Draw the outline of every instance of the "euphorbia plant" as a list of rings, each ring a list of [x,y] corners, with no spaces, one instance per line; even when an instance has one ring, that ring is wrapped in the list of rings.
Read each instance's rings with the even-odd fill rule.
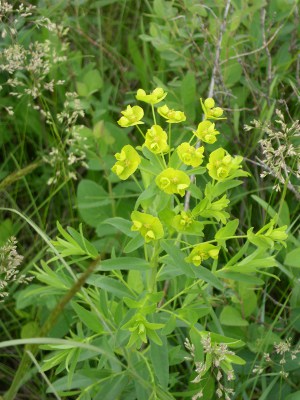
[[[153,332],[168,329],[169,322],[166,316],[167,306],[178,297],[175,292],[176,282],[169,276],[187,276],[190,284],[186,285],[180,294],[186,300],[195,281],[201,290],[189,302],[207,304],[205,289],[208,284],[219,290],[224,290],[230,280],[238,288],[240,282],[255,281],[255,273],[265,273],[264,268],[275,266],[274,256],[266,256],[268,249],[273,248],[274,243],[283,244],[287,236],[285,232],[286,226],[273,230],[274,221],[264,227],[255,235],[251,227],[246,234],[235,235],[239,225],[238,219],[230,220],[230,215],[227,210],[230,203],[228,195],[230,189],[242,183],[238,178],[249,175],[242,168],[243,156],[231,156],[228,151],[220,147],[212,151],[211,147],[222,133],[215,127],[220,120],[224,120],[223,109],[215,104],[213,98],[199,99],[204,116],[186,142],[178,143],[172,141],[172,124],[183,124],[187,120],[183,111],[170,109],[167,104],[160,105],[161,101],[166,101],[167,93],[161,88],[157,88],[148,95],[142,88],[137,91],[136,99],[150,105],[152,110],[153,125],[142,130],[144,111],[140,106],[129,106],[122,114],[129,119],[130,123],[122,117],[118,122],[121,127],[135,126],[142,137],[143,143],[134,149],[130,146],[125,146],[116,156],[117,161],[111,170],[124,180],[124,170],[128,171],[126,178],[132,177],[142,190],[131,216],[131,230],[137,233],[126,246],[127,252],[135,251],[140,247],[144,247],[144,257],[152,266],[145,276],[147,289],[139,294],[139,307],[128,304],[130,309],[139,308],[121,328],[130,332],[127,347],[135,346],[138,350],[141,345],[147,346],[148,338],[156,343],[160,342],[159,336]],[[206,365],[210,356],[203,360],[203,335],[210,335],[210,331],[198,329],[195,324],[189,324],[190,333],[193,337],[195,346],[202,349],[202,360],[196,359],[196,365],[201,361],[203,366],[198,374],[197,382],[201,382],[203,377],[210,372],[211,364]],[[218,367],[232,380],[233,374],[232,363],[242,364],[243,360],[236,356],[226,356]],[[219,334],[218,338],[210,337],[211,342],[216,346],[224,340],[230,346],[230,341],[224,336],[222,327],[218,321],[212,309],[213,329]],[[225,243],[237,239],[245,243],[235,254],[230,254]],[[161,294],[160,300],[149,308],[145,306],[154,293]],[[120,169],[120,154],[125,154],[127,148],[128,156]],[[219,395],[221,390],[220,377],[221,371],[215,378]],[[180,320],[180,312],[177,310],[172,313]],[[167,290],[174,284],[171,298]],[[167,277],[165,283],[161,282],[163,276]],[[188,201],[184,196],[190,191]],[[201,389],[194,398],[200,397]],[[250,243],[255,245],[248,250]],[[236,312],[241,315],[237,307]]]
[[[53,367],[60,373],[64,370],[67,381],[62,388],[59,378],[54,384],[67,393],[71,384],[77,388],[75,372],[85,374],[89,357],[96,362],[88,365],[97,378],[103,373],[103,379],[92,383],[84,389],[90,398],[125,398],[170,400],[180,397],[178,390],[189,391],[190,399],[213,398],[213,393],[228,400],[234,390],[225,385],[234,378],[233,364],[244,364],[244,360],[234,353],[234,349],[242,347],[247,339],[246,327],[257,308],[256,288],[264,284],[264,275],[276,279],[269,269],[277,265],[273,252],[279,250],[287,238],[286,226],[277,227],[277,216],[256,231],[250,226],[244,233],[237,220],[230,215],[231,190],[243,182],[237,178],[249,175],[242,168],[243,158],[239,155],[233,156],[225,149],[216,147],[217,140],[222,134],[222,128],[216,127],[224,118],[222,109],[210,98],[200,101],[204,118],[193,127],[188,128],[183,140],[177,139],[174,130],[184,132],[186,117],[183,111],[171,108],[165,103],[168,94],[161,87],[148,94],[140,88],[137,93],[137,99],[150,105],[153,124],[148,126],[143,120],[148,111],[138,105],[128,106],[117,123],[124,128],[136,129],[141,140],[139,145],[126,145],[117,151],[109,180],[112,186],[118,176],[122,182],[133,179],[139,193],[134,208],[127,210],[127,219],[117,216],[105,220],[103,234],[108,223],[124,234],[122,244],[106,251],[102,260],[96,247],[85,238],[81,226],[78,232],[71,228],[66,231],[58,223],[59,237],[51,245],[56,254],[33,273],[46,286],[29,289],[34,300],[37,294],[62,295],[64,308],[70,301],[69,314],[74,322],[66,348],[48,344],[45,349],[54,351],[43,365],[44,372]],[[196,367],[190,378],[191,384],[177,375],[182,369],[181,363],[191,360]],[[27,364],[22,361],[7,399],[12,399]],[[62,308],[60,302],[50,315],[42,333],[48,332]],[[85,271],[79,278],[72,270],[75,264]],[[170,372],[169,365],[177,365],[176,373]]]

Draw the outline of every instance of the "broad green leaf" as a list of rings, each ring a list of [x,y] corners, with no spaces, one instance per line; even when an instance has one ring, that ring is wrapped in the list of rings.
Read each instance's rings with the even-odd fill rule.
[[[222,68],[224,82],[227,87],[230,87],[237,83],[240,79],[242,75],[242,68],[239,62],[235,61],[237,62],[230,63],[226,63],[226,66]]]
[[[174,241],[170,240],[162,240],[161,242],[161,246],[165,251],[169,257],[170,263],[175,266],[182,271],[182,273],[186,274],[188,276],[194,276],[192,269],[190,265],[184,261],[185,255],[178,247],[174,245]]]
[[[93,384],[96,379],[102,379],[108,377],[111,373],[111,371],[103,369],[102,370],[90,368],[75,371],[71,384],[68,383],[68,375],[58,379],[52,383],[53,386],[56,391],[62,391],[76,389],[83,389]],[[53,393],[50,386],[47,390],[47,393]]]
[[[229,180],[227,181],[219,182],[214,185],[216,186],[212,186],[210,182],[206,185],[205,190],[205,195],[212,200],[217,197],[221,195],[228,190],[237,186],[241,185],[244,181],[236,180]]]
[[[122,270],[132,270],[143,271],[149,269],[150,269],[150,265],[146,260],[133,257],[122,257],[118,258],[114,258],[105,260],[99,262],[98,266],[96,267],[96,271],[101,271]]]
[[[142,292],[144,289],[144,283],[142,278],[142,274],[139,271],[135,270],[129,270],[128,273],[127,278],[127,282],[130,288],[131,288],[138,293],[142,293]]]
[[[129,36],[127,40],[128,46],[128,51],[134,64],[135,70],[135,74],[137,75],[138,79],[141,83],[141,87],[145,90],[149,87],[148,70],[148,66],[144,59],[144,55],[142,54],[140,50],[139,41],[136,40],[136,37]]]
[[[241,283],[239,285],[239,296],[241,300],[241,308],[242,313],[244,316],[246,318],[252,314],[257,308],[257,297],[254,290],[253,285],[249,284]],[[237,300],[237,302],[240,302],[240,300]]]
[[[286,396],[285,399],[286,400],[299,400],[300,398],[300,391],[299,391],[292,393]]]
[[[218,242],[218,245],[222,245],[226,250],[226,238],[233,236],[235,236],[234,235],[239,224],[239,220],[237,219],[230,221],[216,233],[215,238]]]
[[[220,320],[221,324],[229,326],[248,326],[248,322],[244,319],[242,317],[239,311],[235,308],[231,306],[225,306],[222,311],[220,315]]]
[[[196,82],[194,73],[193,73],[189,71],[185,76],[182,81],[181,86],[181,97],[184,110],[184,111],[187,116],[188,120],[194,121],[195,117],[195,110],[196,88]]]
[[[189,175],[201,175],[205,173],[207,168],[199,166],[201,167],[199,167],[187,170],[186,173]]]
[[[123,374],[118,374],[114,375],[112,374],[111,378],[107,379],[100,385],[99,384],[100,390],[93,396],[93,400],[107,400],[118,399],[121,397],[120,396],[128,385],[129,381],[126,372],[121,373]]]
[[[87,89],[87,96],[89,96],[101,89],[103,85],[103,81],[101,76],[98,70],[92,70],[90,71],[89,71],[84,75],[83,82],[85,85]]]
[[[223,291],[224,288],[222,283],[210,270],[206,268],[201,266],[199,267],[192,266],[192,268],[196,278],[201,279],[206,282],[210,284],[217,289],[221,291]]]
[[[105,220],[110,216],[111,212],[111,200],[107,192],[99,185],[93,181],[83,179],[78,186],[77,192],[77,196],[78,206],[79,212],[83,220],[89,225],[93,227],[97,227],[97,225]]]
[[[245,274],[240,272],[236,272],[229,270],[224,269],[216,271],[216,275],[221,278],[225,279],[229,279],[234,281],[241,282],[250,283],[254,285],[262,285],[265,283],[262,279],[252,275]]]
[[[194,303],[188,306],[184,307],[183,307],[178,310],[178,315],[179,315],[190,322],[191,324],[195,324],[201,318],[210,313],[211,309],[211,308],[207,306],[200,303]]]
[[[285,258],[284,263],[284,264],[289,266],[291,267],[300,268],[300,248],[296,248],[288,253]]]
[[[86,282],[91,285],[94,286],[98,287],[112,294],[121,299],[125,296],[132,297],[132,292],[123,284],[119,281],[115,279],[105,276],[99,276],[94,274],[89,277],[88,278]]]
[[[207,335],[209,332],[212,342],[215,343],[219,343],[217,344],[224,343],[229,346],[227,347],[235,348],[239,348],[244,346],[245,344],[242,340],[234,338],[229,337],[212,332],[200,331],[201,336]]]
[[[132,221],[127,220],[123,218],[117,217],[113,217],[115,218],[110,218],[105,220],[103,223],[103,225],[108,224],[115,227],[117,229],[123,233],[130,237],[134,237],[136,235],[135,232],[131,231],[132,223]]]
[[[246,361],[240,357],[234,354],[233,355],[229,354],[226,355],[226,360],[227,360],[231,363],[241,365],[245,365],[246,363]]]
[[[87,327],[95,333],[100,334],[103,330],[103,328],[101,322],[100,322],[98,317],[92,312],[86,309],[79,304],[72,300],[71,304],[76,313],[79,318],[79,320],[83,322]]]

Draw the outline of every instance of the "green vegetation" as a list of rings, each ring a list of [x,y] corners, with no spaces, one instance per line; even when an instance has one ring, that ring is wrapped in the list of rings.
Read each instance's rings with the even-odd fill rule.
[[[295,400],[300,398],[300,261],[299,208],[300,200],[299,47],[299,9],[297,0],[256,1],[182,0],[80,0],[64,1],[36,0],[32,2],[0,1],[0,125],[0,313],[0,399],[157,400],[180,399]]]

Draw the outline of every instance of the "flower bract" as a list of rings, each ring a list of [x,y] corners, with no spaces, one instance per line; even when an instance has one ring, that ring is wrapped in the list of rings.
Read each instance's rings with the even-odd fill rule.
[[[167,133],[158,125],[153,125],[146,133],[144,145],[152,152],[156,154],[166,153],[169,149],[169,147],[167,141]]]
[[[215,129],[215,124],[207,120],[206,120],[199,123],[197,130],[193,132],[199,139],[206,143],[211,144],[215,143],[217,139],[216,138],[216,134],[217,136],[220,132],[216,130]]]
[[[190,180],[188,176],[185,172],[171,168],[168,168],[163,171],[157,176],[155,181],[157,186],[163,191],[168,194],[178,194],[183,197],[185,193],[190,184]]]
[[[184,164],[194,166],[192,167],[197,167],[202,164],[203,160],[203,156],[204,148],[203,146],[196,148],[192,146],[188,143],[184,142],[177,148],[177,152],[180,159]]]
[[[152,241],[161,239],[164,235],[163,227],[159,219],[155,217],[150,214],[143,213],[138,211],[133,211],[131,215],[131,219],[133,223],[131,230],[140,232],[140,233],[144,238],[146,243]]]
[[[142,89],[138,89],[136,96],[136,99],[152,105],[156,104],[162,101],[167,95],[167,93],[161,88],[155,88],[151,93],[147,95],[145,91]]]
[[[195,234],[198,236],[203,236],[203,228],[204,228],[203,224],[195,220],[192,214],[192,212],[188,211],[181,211],[178,215],[174,216],[173,220],[172,221],[172,225],[175,229],[176,231],[180,233],[191,234]]]
[[[125,180],[136,171],[141,161],[140,157],[136,150],[130,145],[126,145],[120,150],[122,152],[114,154],[117,161],[111,169],[120,179]]]
[[[203,111],[205,115],[206,119],[214,119],[216,120],[221,119],[225,119],[223,118],[222,117],[223,113],[223,109],[219,107],[215,107],[215,103],[214,99],[210,98],[208,98],[203,102],[201,98],[200,101]]]
[[[241,163],[244,157],[239,156],[231,157],[228,152],[222,148],[219,148],[211,153],[209,159],[209,163],[207,164],[207,168],[211,177],[216,180],[221,181],[231,177],[232,174],[237,170],[241,168]]]
[[[218,259],[219,249],[218,247],[208,243],[202,243],[196,246],[195,246],[191,252],[188,257],[185,258],[185,261],[192,263],[196,266],[197,266],[201,265],[202,261],[209,259],[207,258]]]
[[[158,112],[162,117],[166,119],[168,123],[178,123],[182,122],[186,120],[186,116],[185,116],[184,112],[180,111],[176,111],[171,109],[166,105],[163,106],[158,108]]]
[[[142,108],[138,106],[133,106],[132,108],[129,104],[125,110],[120,113],[123,115],[117,122],[122,127],[128,127],[140,124],[141,124],[145,123],[140,120],[144,117],[144,112]]]

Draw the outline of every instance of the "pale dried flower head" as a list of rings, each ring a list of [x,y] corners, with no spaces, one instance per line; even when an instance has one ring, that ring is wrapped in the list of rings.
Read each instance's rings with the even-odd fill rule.
[[[266,124],[255,120],[251,122],[251,125],[245,125],[244,127],[245,131],[249,131],[255,128],[263,132],[265,136],[259,142],[261,147],[262,157],[258,158],[259,164],[264,171],[259,175],[263,178],[270,176],[277,180],[272,187],[276,191],[281,191],[283,185],[287,184],[288,188],[293,191],[296,197],[300,199],[300,195],[299,191],[293,182],[300,178],[300,148],[295,139],[300,136],[300,124],[298,119],[289,124],[286,123],[283,114],[280,110],[276,110],[276,118],[273,124],[268,123]]]
[[[222,368],[222,361],[226,360],[226,356],[235,354],[233,351],[229,350],[227,345],[224,343],[213,343],[210,334],[206,334],[201,337],[201,342],[203,349],[205,360],[201,362],[195,360],[195,371],[197,375],[192,381],[192,383],[201,383],[204,376],[209,373],[215,378],[216,386],[216,395],[219,399],[224,396],[226,400],[230,400],[234,393],[233,389],[226,387],[222,382],[226,377],[228,382],[235,380],[234,371],[230,370],[225,372]],[[185,357],[185,359],[190,360],[195,358],[195,346],[186,338],[184,344],[192,357]],[[201,387],[200,390],[192,399],[192,400],[200,398],[204,395]]]
[[[22,264],[23,256],[19,255],[17,251],[17,242],[15,238],[11,237],[0,249],[0,301],[3,301],[3,298],[8,296],[10,294],[7,290],[8,285],[12,282],[27,283],[29,282],[34,278],[23,275],[19,275],[19,269],[18,267]]]

